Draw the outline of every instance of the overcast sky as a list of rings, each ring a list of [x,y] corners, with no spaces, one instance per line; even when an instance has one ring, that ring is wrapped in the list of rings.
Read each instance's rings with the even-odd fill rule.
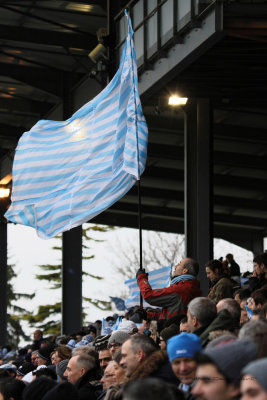
[[[29,302],[24,300],[20,301],[20,305],[32,312],[36,312],[38,305],[56,302],[60,300],[61,291],[48,290],[49,286],[46,282],[35,279],[35,275],[43,272],[37,265],[44,264],[61,264],[61,251],[51,250],[54,245],[60,246],[61,241],[56,239],[43,240],[38,237],[34,229],[20,225],[9,224],[8,225],[8,253],[9,263],[14,264],[16,272],[18,276],[14,281],[15,291],[20,292],[29,293],[36,292],[35,298]],[[83,286],[83,296],[90,297],[109,301],[109,295],[116,297],[123,287],[123,279],[114,272],[114,255],[112,252],[112,247],[117,245],[119,239],[123,247],[123,241],[132,241],[138,244],[138,231],[131,229],[121,228],[117,230],[102,234],[94,233],[96,238],[104,239],[105,241],[101,243],[96,243],[90,242],[91,254],[95,254],[95,259],[84,261],[83,266],[84,270],[90,273],[105,277],[100,281],[90,278],[85,278]],[[216,239],[215,241],[214,258],[224,256],[229,252],[233,253],[243,272],[249,269],[252,270],[252,253],[240,248],[225,241]],[[87,321],[94,321],[110,314],[110,312],[103,312],[91,306],[85,310],[88,314]],[[27,329],[29,334],[33,329]]]

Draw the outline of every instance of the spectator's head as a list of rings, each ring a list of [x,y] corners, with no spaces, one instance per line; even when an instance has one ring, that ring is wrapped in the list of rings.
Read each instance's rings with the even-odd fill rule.
[[[207,349],[201,354],[196,356],[197,366],[198,364],[196,375],[196,383],[192,391],[193,396],[197,399],[214,400],[231,400],[239,396],[240,392],[239,385],[240,385],[241,371],[249,362],[256,358],[257,349],[254,343],[248,342],[235,341],[224,345]]]
[[[121,358],[121,349],[119,349],[114,355],[113,359],[114,363],[115,372],[116,380],[116,384],[119,385],[123,382],[125,375],[125,371],[120,364]]]
[[[246,288],[242,288],[244,289],[239,289],[234,292],[234,299],[240,304],[242,300],[247,300],[250,296],[250,290]]]
[[[266,378],[267,364],[267,358],[262,358],[264,359],[257,360],[250,363],[242,370],[241,391],[242,396],[240,400],[267,400],[267,382]]]
[[[189,332],[189,327],[188,323],[187,316],[183,317],[180,321],[179,328],[180,333],[185,332]]]
[[[112,360],[112,356],[110,350],[108,349],[103,349],[99,351],[99,363],[102,370],[104,373],[106,366],[107,368],[108,363]]]
[[[253,260],[254,267],[254,271],[257,277],[260,277],[260,275],[265,274],[266,276],[267,272],[267,252],[265,252],[257,255]]]
[[[120,365],[124,368],[126,377],[130,377],[136,368],[142,363],[144,359],[156,350],[156,346],[154,341],[152,339],[145,335],[136,334],[129,339],[123,343],[121,350],[121,358]]]
[[[190,333],[193,332],[201,327],[209,325],[215,318],[217,314],[216,305],[213,301],[208,298],[202,297],[197,297],[190,301],[189,305],[188,303],[187,320]]]
[[[40,369],[33,371],[32,376],[33,374],[33,380],[36,379],[40,379],[41,377],[45,377],[49,378],[53,380],[57,380],[57,376],[54,370],[49,368],[40,368]]]
[[[112,356],[113,357],[116,351],[121,348],[122,344],[127,340],[130,338],[130,334],[127,334],[129,333],[122,331],[118,330],[113,332],[108,341],[108,347]]]
[[[42,399],[43,400],[79,400],[79,393],[75,386],[68,382],[64,382],[57,385],[53,388],[48,391]]]
[[[72,351],[68,346],[64,345],[60,345],[55,349],[53,357],[54,358],[53,363],[55,365],[56,365],[61,361],[65,359],[70,359],[72,355]],[[51,358],[52,360],[52,357]]]
[[[263,335],[267,335],[267,322],[260,320],[256,321],[250,321],[243,325],[239,332],[238,337],[241,340],[248,340],[256,342],[256,336],[260,334]]]
[[[217,304],[217,311],[218,313],[224,309],[228,310],[233,320],[233,322],[235,322],[236,327],[239,327],[240,324],[241,310],[240,306],[237,301],[231,298],[227,298],[220,300]]]
[[[64,373],[64,375],[70,383],[75,384],[88,370],[92,370],[95,366],[95,361],[93,357],[84,354],[80,354],[73,357],[69,360],[67,367]]]
[[[267,289],[261,288],[263,289],[258,289],[253,292],[252,293],[250,299],[250,304],[249,306],[251,310],[260,309],[266,302],[267,304]]]
[[[206,274],[208,279],[212,282],[216,280],[222,275],[223,271],[223,266],[221,261],[215,259],[207,262],[206,267]]]
[[[109,387],[116,384],[116,380],[115,365],[116,364],[114,361],[110,361],[107,366],[104,372],[104,374],[101,380],[102,385],[104,390],[108,389]]]
[[[38,329],[34,331],[33,336],[34,341],[38,341],[42,339],[43,337],[43,332],[40,330]]]
[[[32,352],[31,355],[31,362],[35,368],[36,367],[38,366],[37,362],[38,358],[38,351],[36,350]]]
[[[260,319],[264,321],[267,321],[267,303],[265,303],[261,309],[260,312]]]
[[[233,254],[229,253],[226,255],[226,259],[230,264],[234,259]]]
[[[186,274],[197,276],[197,275],[199,271],[199,265],[196,260],[195,260],[191,258],[185,258],[181,260],[175,267],[173,276],[178,276]]]
[[[55,381],[49,378],[45,377],[41,377],[41,378],[35,380],[26,387],[23,392],[23,400],[42,400],[45,394],[51,389],[57,385]]]
[[[166,400],[183,400],[184,398],[183,394],[174,386],[167,383],[160,379],[154,378],[145,378],[147,379],[139,380],[134,382],[130,382],[125,385],[123,389],[123,400],[153,400],[157,399]]]
[[[9,399],[16,400],[21,400],[22,398],[22,394],[25,387],[25,385],[22,381],[11,378],[3,379],[0,383],[0,399],[3,400],[11,400]]]
[[[64,374],[66,370],[69,361],[70,360],[66,359],[61,361],[56,365],[56,373],[59,378],[59,381],[62,382],[66,380],[66,377],[65,379]]]
[[[195,374],[197,366],[196,362],[194,359],[194,357],[197,353],[202,351],[202,347],[200,338],[196,335],[192,333],[182,333],[169,339],[167,343],[167,350],[168,356],[172,366],[172,369],[177,378],[184,384],[188,385],[192,384],[195,378]]]
[[[52,351],[53,351],[53,346],[45,346],[47,347],[40,348],[37,352],[37,364],[38,366],[45,365],[49,365],[51,362],[50,356]]]
[[[132,335],[138,332],[138,328],[136,324],[133,321],[127,320],[126,319],[119,323],[118,327],[118,331],[124,332],[130,334],[128,335]]]
[[[176,335],[179,334],[179,329],[177,325],[175,324],[173,324],[168,327],[163,329],[160,333],[160,346],[161,350],[166,350],[167,344],[167,340]]]
[[[17,368],[17,372],[16,379],[17,379],[21,380],[26,374],[34,370],[36,368],[30,362],[26,362],[19,366],[18,370]]]

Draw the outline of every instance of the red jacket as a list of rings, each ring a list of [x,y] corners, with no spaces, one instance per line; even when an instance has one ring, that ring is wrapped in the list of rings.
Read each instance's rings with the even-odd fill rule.
[[[138,282],[141,293],[144,299],[150,304],[159,307],[163,307],[158,319],[169,319],[179,314],[186,314],[187,310],[187,305],[192,299],[201,295],[200,283],[197,279],[180,281],[168,287],[161,289],[152,289],[148,281],[146,274],[140,274],[138,277]]]

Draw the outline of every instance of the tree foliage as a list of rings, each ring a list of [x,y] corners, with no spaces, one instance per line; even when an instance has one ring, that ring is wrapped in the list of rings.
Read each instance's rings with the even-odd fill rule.
[[[17,293],[14,291],[13,282],[12,284],[13,279],[17,276],[12,265],[7,265],[7,293],[8,299],[7,330],[7,338],[8,342],[11,347],[16,348],[18,345],[21,339],[29,340],[28,336],[25,334],[23,329],[21,325],[21,320],[23,319],[22,315],[29,312],[27,310],[17,305],[17,301],[23,298],[30,300],[35,296],[35,294]]]
[[[39,306],[36,314],[35,315],[27,313],[24,314],[24,319],[29,322],[30,326],[42,329],[45,334],[59,334],[61,329],[61,323],[60,319],[61,309],[61,302],[57,302],[56,304],[48,304]],[[36,279],[47,282],[50,290],[61,289],[61,279],[62,273],[61,268],[61,264],[52,265],[48,264],[38,266],[45,273],[37,274],[35,277]],[[94,238],[90,233],[100,232],[105,233],[115,228],[108,226],[101,226],[93,225],[95,226],[90,226],[82,230],[83,241],[82,245],[83,251],[83,260],[89,260],[94,258],[94,254],[88,254],[90,247],[87,243],[91,241],[98,242],[103,242],[103,240]],[[84,301],[99,308],[101,310],[111,310],[111,304],[112,303],[86,297],[82,297]],[[102,280],[103,277],[83,271],[82,274],[98,280]],[[53,246],[53,249],[61,252],[62,250],[61,246]],[[56,238],[61,240],[61,235]],[[87,316],[83,313],[83,319]]]

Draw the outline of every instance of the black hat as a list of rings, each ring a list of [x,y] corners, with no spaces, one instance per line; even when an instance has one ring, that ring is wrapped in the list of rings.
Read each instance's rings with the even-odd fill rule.
[[[54,346],[45,346],[47,347],[43,347],[39,349],[37,353],[38,355],[39,356],[45,360],[50,362],[50,355],[54,349]]]
[[[68,382],[64,382],[59,384],[50,390],[46,393],[42,400],[66,400],[64,399],[73,400],[78,400],[79,398],[78,392],[75,386],[72,384]]]
[[[17,370],[17,374],[22,375],[20,376],[24,376],[28,373],[34,370],[35,368],[31,362],[26,362],[22,364]]]

